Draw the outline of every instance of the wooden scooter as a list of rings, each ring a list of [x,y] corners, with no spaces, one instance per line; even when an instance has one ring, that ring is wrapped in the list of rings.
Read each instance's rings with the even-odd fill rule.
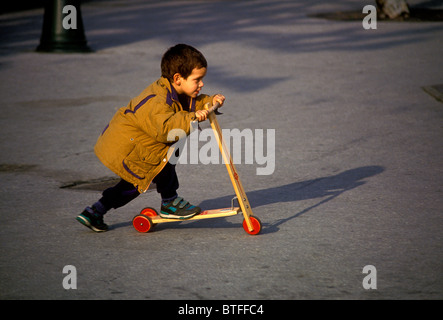
[[[232,199],[230,208],[206,210],[188,219],[173,219],[163,218],[159,216],[156,210],[150,207],[145,208],[137,215],[133,219],[133,225],[136,230],[143,233],[147,233],[157,224],[161,223],[185,221],[225,217],[232,216],[242,213],[244,218],[243,223],[243,227],[246,232],[251,235],[257,235],[261,230],[262,226],[261,222],[253,213],[247,197],[235,167],[232,161],[232,157],[223,140],[222,132],[216,117],[216,111],[221,106],[217,103],[209,109],[206,104],[205,107],[209,112],[208,117],[215,136],[217,141],[231,181],[233,185],[236,196]],[[239,207],[234,207],[234,200],[238,201]]]

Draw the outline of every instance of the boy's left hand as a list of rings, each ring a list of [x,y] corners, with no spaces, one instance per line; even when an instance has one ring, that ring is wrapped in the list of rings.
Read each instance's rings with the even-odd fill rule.
[[[196,117],[199,122],[201,122],[207,119],[209,114],[210,113],[206,110],[199,110],[197,111],[196,112]],[[220,105],[220,107],[223,106],[224,100],[225,102],[225,98],[223,95],[219,94],[218,94],[213,97],[213,105],[217,103],[217,101]]]
[[[218,94],[214,96],[213,101],[213,105],[214,105],[218,102],[220,105],[220,107],[223,106],[224,100],[225,102],[225,97],[223,95],[219,94]]]

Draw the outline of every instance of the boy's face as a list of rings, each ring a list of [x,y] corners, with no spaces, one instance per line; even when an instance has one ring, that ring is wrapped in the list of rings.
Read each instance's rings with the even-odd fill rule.
[[[207,70],[206,68],[199,68],[201,69],[194,68],[189,76],[185,79],[179,74],[174,75],[174,80],[175,88],[178,94],[185,94],[190,97],[194,98],[197,97],[200,91],[204,87],[203,79],[206,74]]]

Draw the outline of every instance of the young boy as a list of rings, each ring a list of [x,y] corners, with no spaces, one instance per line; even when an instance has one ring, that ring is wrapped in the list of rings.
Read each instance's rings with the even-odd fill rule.
[[[121,178],[120,182],[113,187],[104,190],[100,199],[91,206],[86,208],[77,218],[79,222],[97,232],[107,231],[108,227],[103,221],[104,214],[112,208],[116,209],[126,204],[147,190],[153,180],[162,199],[159,215],[165,218],[187,219],[201,212],[200,208],[192,205],[176,194],[179,185],[174,165],[168,161],[168,151],[171,145],[178,140],[170,141],[167,134],[174,129],[181,129],[189,135],[191,128],[191,121],[203,121],[207,119],[208,111],[204,109],[204,104],[219,102],[222,106],[226,97],[219,94],[212,96],[199,94],[204,85],[202,81],[207,72],[207,62],[203,55],[196,49],[188,45],[180,44],[168,49],[161,59],[161,78],[149,86],[138,96],[132,99],[126,107],[120,108],[101,134],[95,146],[95,152],[97,156],[104,164]]]

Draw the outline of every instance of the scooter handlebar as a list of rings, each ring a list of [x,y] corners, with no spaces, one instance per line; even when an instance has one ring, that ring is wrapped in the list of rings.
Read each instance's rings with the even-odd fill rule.
[[[212,107],[208,109],[209,113],[215,112],[217,114],[222,114],[217,111],[220,107],[220,103],[218,102],[216,102]]]

